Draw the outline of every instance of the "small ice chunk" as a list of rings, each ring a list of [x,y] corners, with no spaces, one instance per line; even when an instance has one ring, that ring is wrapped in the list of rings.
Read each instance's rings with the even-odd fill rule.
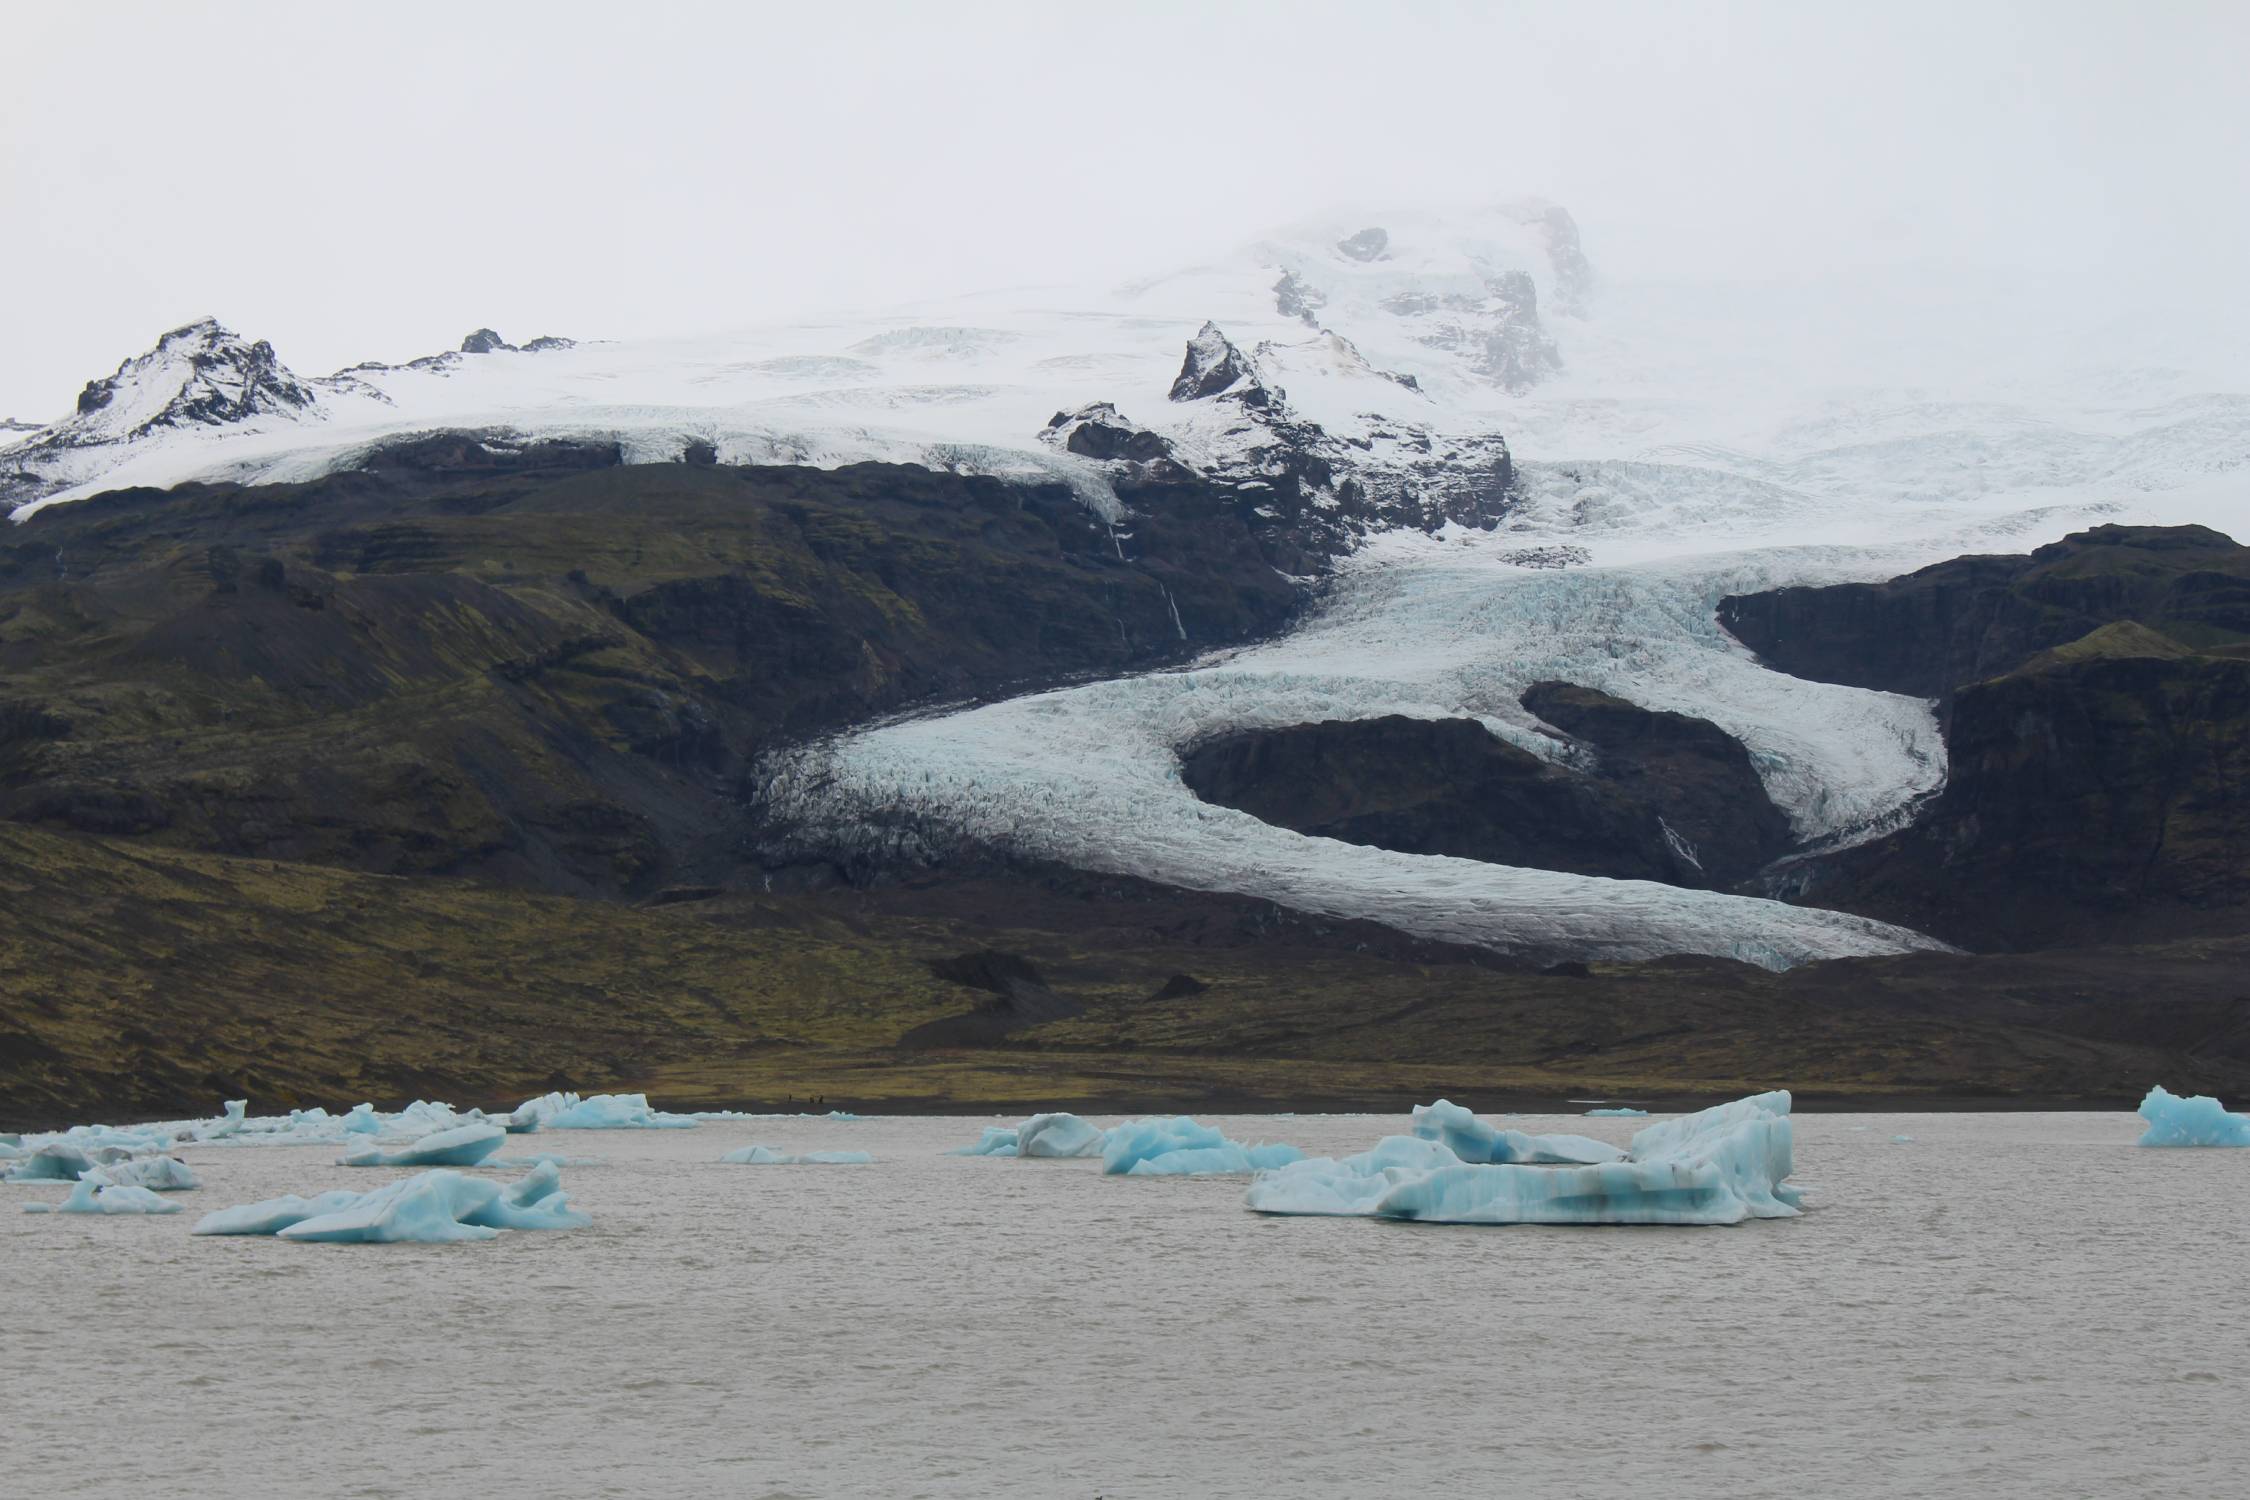
[[[727,1153],[720,1158],[722,1164],[804,1165],[872,1164],[873,1156],[863,1151],[824,1151],[789,1155],[766,1145],[751,1145]]]
[[[1627,1154],[1618,1148],[1587,1137],[1572,1135],[1534,1135],[1492,1126],[1463,1107],[1442,1099],[1414,1108],[1412,1130],[1417,1137],[1440,1142],[1464,1163],[1489,1164],[1524,1163],[1593,1164],[1620,1160]]]
[[[1895,1134],[1890,1139],[1892,1144],[1908,1144],[1915,1143],[1915,1137],[1908,1134]]]
[[[1619,1106],[1592,1108],[1584,1112],[1587,1117],[1646,1117],[1649,1112],[1639,1108]]]
[[[958,1156],[1016,1157],[1019,1153],[1020,1130],[1013,1127],[988,1126],[983,1128],[979,1140],[974,1144],[956,1148],[947,1154]]]
[[[500,1229],[535,1230],[561,1230],[587,1227],[592,1222],[589,1215],[567,1207],[567,1195],[559,1188],[559,1167],[552,1162],[543,1162],[518,1182],[505,1187],[493,1201],[466,1216],[465,1222]]]
[[[88,1152],[70,1142],[56,1141],[40,1146],[7,1174],[5,1181],[12,1183],[37,1182],[75,1182],[99,1165]]]
[[[382,1125],[371,1104],[363,1101],[352,1108],[342,1119],[341,1128],[345,1134],[375,1134],[380,1132]]]
[[[200,1181],[184,1162],[170,1156],[156,1156],[131,1159],[115,1163],[100,1170],[112,1183],[121,1186],[136,1186],[159,1192],[192,1190],[201,1187]]]
[[[2149,1126],[2136,1144],[2145,1147],[2250,1147],[2250,1115],[2229,1112],[2212,1096],[2174,1096],[2160,1085],[2152,1087],[2137,1111]]]
[[[1078,1116],[1067,1112],[1052,1112],[1031,1116],[1018,1127],[1018,1153],[1025,1157],[1056,1159],[1080,1158],[1102,1154],[1107,1133]]]
[[[341,1166],[447,1166],[456,1167],[476,1165],[495,1152],[507,1137],[503,1127],[480,1121],[427,1135],[397,1151],[386,1152],[371,1141],[353,1148],[338,1162]]]
[[[563,1091],[527,1101],[508,1117],[508,1129],[519,1132],[535,1129],[671,1129],[695,1127],[699,1122],[691,1116],[653,1110],[645,1094],[605,1094],[582,1097]]]
[[[224,1101],[224,1113],[218,1120],[199,1126],[195,1132],[199,1139],[210,1141],[224,1139],[240,1134],[246,1123],[247,1099]]]
[[[349,1190],[337,1190],[307,1198],[291,1195],[207,1213],[190,1232],[195,1235],[275,1235],[283,1228],[307,1219],[335,1212],[356,1203],[363,1195]]]
[[[1240,1174],[1282,1166],[1302,1158],[1302,1152],[1287,1144],[1244,1145],[1227,1138],[1215,1128],[1185,1116],[1130,1121],[1110,1129],[1102,1149],[1105,1175],[1207,1175]]]
[[[172,1214],[181,1211],[181,1204],[166,1199],[144,1186],[113,1184],[99,1168],[82,1176],[62,1202],[51,1207],[52,1212],[69,1214],[140,1215]],[[38,1211],[49,1211],[49,1205],[37,1205]]]

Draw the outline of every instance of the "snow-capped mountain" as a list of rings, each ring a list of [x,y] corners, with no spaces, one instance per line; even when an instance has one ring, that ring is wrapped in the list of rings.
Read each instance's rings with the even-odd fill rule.
[[[1547,957],[1714,953],[1772,965],[1929,946],[1924,936],[1869,920],[1725,893],[1372,848],[1306,836],[1200,800],[1180,778],[1180,751],[1226,732],[1378,717],[1469,718],[1533,756],[1566,757],[1570,741],[1523,705],[1527,688],[1560,680],[1712,723],[1741,744],[1800,845],[1843,844],[1895,826],[1946,779],[1945,743],[1928,702],[1769,671],[1716,623],[1720,598],[1786,585],[1876,579],[1967,551],[2019,548],[2101,520],[2202,521],[2239,533],[2250,516],[2250,383],[2219,349],[2168,360],[2134,352],[2117,326],[2076,329],[2060,313],[2085,305],[2023,286],[1942,299],[1839,280],[1785,286],[1606,281],[1598,288],[1569,215],[1547,205],[1503,204],[1464,214],[1375,213],[1285,232],[1217,261],[1113,290],[1015,292],[685,340],[510,344],[484,329],[445,355],[307,380],[214,324],[190,325],[88,392],[79,412],[0,452],[0,496],[26,515],[121,485],[303,479],[360,465],[382,448],[442,430],[501,445],[546,437],[614,445],[626,462],[840,465],[869,459],[1064,484],[1104,519],[1123,523],[1170,485],[1213,491],[1290,545],[1265,553],[1289,572],[1334,571],[1317,609],[1290,635],[1167,670],[861,729],[771,763],[759,796],[768,813],[818,846],[940,860],[953,842],[1385,924],[1416,935]],[[1180,640],[1217,638],[1176,616]]]
[[[1419,215],[1291,231],[1215,263],[1115,290],[997,294],[858,318],[762,328],[704,339],[587,344],[545,337],[518,347],[482,328],[454,351],[396,366],[364,363],[321,379],[300,379],[272,351],[207,320],[177,330],[85,392],[74,414],[0,452],[0,499],[18,512],[126,484],[301,478],[355,464],[380,445],[440,429],[618,441],[629,461],[668,460],[707,446],[721,462],[839,464],[868,458],[1068,481],[1108,515],[1121,510],[1100,438],[1053,419],[1106,404],[1160,438],[1179,469],[1251,489],[1278,489],[1311,513],[1374,510],[1373,525],[1490,519],[1511,475],[1495,404],[1558,370],[1563,355],[1538,306],[1584,307],[1591,276],[1568,213],[1547,204],[1505,204],[1451,219]]]

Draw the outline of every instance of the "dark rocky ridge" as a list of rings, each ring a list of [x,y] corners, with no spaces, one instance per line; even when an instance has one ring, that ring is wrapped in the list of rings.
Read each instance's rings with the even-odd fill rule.
[[[1394,716],[1226,734],[1193,747],[1181,756],[1182,778],[1199,797],[1304,833],[1409,853],[1442,855],[1592,875],[1724,888],[1747,878],[1789,847],[1789,826],[1765,792],[1742,746],[1705,721],[1642,709],[1603,693],[1562,683],[1543,683],[1524,694],[1525,705],[1588,749],[1583,768],[1555,764],[1496,738],[1474,720],[1423,720]]]
[[[1789,590],[1725,600],[1720,618],[1773,665],[1805,675],[1938,699],[1945,713],[1950,779],[1910,826],[1868,844],[1776,869],[1772,893],[1897,921],[1976,948],[2027,948],[2090,942],[2149,941],[2250,929],[2250,550],[2209,529],[2102,526],[2020,556],[1963,558],[1880,584]]]
[[[301,485],[118,493],[43,511],[0,539],[0,815],[49,826],[139,836],[182,847],[335,864],[380,872],[466,874],[567,893],[634,896],[739,878],[751,834],[744,778],[764,749],[896,709],[1126,671],[1277,629],[1300,600],[1229,497],[1188,486],[1151,490],[1146,513],[1122,539],[1067,490],[873,464],[834,471],[622,464],[609,444],[494,444],[475,434],[445,434],[383,450],[366,469]]]

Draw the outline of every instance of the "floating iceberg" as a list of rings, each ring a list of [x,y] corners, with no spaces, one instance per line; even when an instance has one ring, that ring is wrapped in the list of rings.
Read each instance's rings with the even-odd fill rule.
[[[1288,1144],[1262,1144],[1247,1146],[1226,1138],[1220,1131],[1186,1116],[1129,1121],[1108,1131],[1101,1151],[1106,1175],[1205,1175],[1240,1174],[1279,1167],[1303,1159],[1303,1152]]]
[[[181,1206],[142,1186],[111,1183],[100,1169],[95,1169],[78,1179],[65,1199],[59,1204],[27,1204],[24,1210],[34,1213],[163,1215],[181,1211]]]
[[[719,1159],[723,1164],[798,1165],[872,1164],[873,1157],[864,1151],[823,1151],[800,1154],[786,1154],[766,1145],[751,1145],[725,1154]]]
[[[340,1160],[339,1166],[474,1166],[493,1154],[506,1139],[506,1131],[498,1125],[480,1122],[432,1133],[399,1150],[387,1152],[372,1141],[355,1147]]]
[[[340,1129],[346,1134],[376,1134],[381,1131],[382,1125],[370,1103],[363,1101],[352,1108],[342,1119]]]
[[[198,1235],[274,1235],[291,1240],[325,1243],[447,1243],[493,1239],[503,1230],[579,1229],[592,1222],[586,1214],[569,1208],[559,1184],[559,1170],[550,1163],[534,1169],[516,1184],[505,1185],[446,1169],[431,1170],[360,1195],[342,1190],[307,1199],[293,1195],[217,1212],[204,1217],[192,1232]]]
[[[1612,1117],[1616,1118],[1633,1117],[1647,1117],[1648,1110],[1630,1107],[1599,1107],[1589,1109],[1584,1112],[1587,1117]]]
[[[2212,1096],[2175,1096],[2159,1085],[2151,1088],[2137,1112],[2149,1125],[2137,1143],[2144,1147],[2250,1147],[2250,1115],[2229,1112]]]
[[[11,1183],[42,1182],[74,1182],[100,1165],[86,1150],[69,1142],[57,1141],[40,1146],[23,1158],[4,1180]]]
[[[958,1156],[1014,1157],[1019,1154],[1019,1128],[988,1126],[983,1128],[978,1141],[970,1145],[956,1148],[947,1154]]]
[[[1076,1115],[1065,1112],[1035,1114],[1015,1127],[985,1127],[977,1144],[955,1149],[947,1154],[967,1156],[1018,1156],[1055,1159],[1100,1156],[1109,1134]]]
[[[518,1133],[540,1129],[604,1129],[693,1128],[699,1123],[694,1116],[655,1111],[644,1094],[607,1094],[582,1097],[572,1092],[555,1092],[527,1101],[507,1117],[507,1130]]]
[[[1596,1164],[1623,1159],[1625,1153],[1616,1147],[1583,1136],[1565,1135],[1533,1136],[1520,1131],[1500,1129],[1480,1120],[1470,1110],[1442,1099],[1413,1110],[1413,1135],[1444,1144],[1462,1163],[1522,1163]]]
[[[159,1192],[193,1190],[201,1186],[199,1179],[184,1162],[168,1155],[122,1160],[101,1168],[101,1173],[114,1185],[139,1187]]]
[[[1589,1165],[1553,1166],[1415,1158],[1404,1138],[1392,1138],[1359,1158],[1307,1161],[1254,1179],[1245,1200],[1256,1211],[1280,1214],[1353,1214],[1435,1222],[1489,1224],[1734,1224],[1751,1217],[1788,1217],[1800,1212],[1801,1194],[1784,1183],[1792,1168],[1791,1100],[1785,1091],[1760,1095],[1649,1127],[1636,1134],[1626,1159]],[[1432,1135],[1459,1123],[1450,1115],[1417,1111],[1418,1140],[1454,1156],[1454,1147]],[[1460,1131],[1473,1146],[1478,1134]]]
[[[337,1190],[307,1198],[291,1195],[205,1214],[190,1233],[201,1236],[238,1235],[272,1236],[292,1224],[337,1211],[358,1202],[363,1195],[349,1190]]]
[[[1338,1161],[1325,1158],[1308,1159],[1257,1174],[1247,1194],[1247,1205],[1256,1211],[1273,1214],[1321,1216],[1365,1216],[1373,1214],[1386,1193],[1402,1182],[1445,1167],[1462,1165],[1459,1158],[1441,1142],[1417,1136],[1384,1137],[1372,1150]]]

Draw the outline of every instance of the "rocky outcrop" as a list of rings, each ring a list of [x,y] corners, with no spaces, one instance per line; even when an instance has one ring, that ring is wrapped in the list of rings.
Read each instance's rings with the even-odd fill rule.
[[[1182,778],[1201,798],[1304,833],[1397,851],[1700,887],[1729,886],[1787,847],[1788,826],[1759,785],[1741,746],[1704,721],[1641,710],[1613,698],[1560,684],[1545,684],[1532,696],[1599,749],[1581,766],[1559,764],[1500,740],[1473,719],[1425,720],[1394,716],[1231,733],[1193,746],[1181,755]]]
[[[1181,368],[1167,395],[1172,402],[1200,401],[1225,396],[1248,408],[1261,409],[1276,405],[1285,393],[1268,389],[1253,359],[1240,350],[1214,322],[1207,321],[1188,343]]]
[[[2042,651],[2080,639],[2101,625],[2125,619],[2147,624],[2192,645],[2250,636],[2250,549],[2209,528],[2104,525],[2022,554],[1956,558],[1883,583],[1783,589],[1721,600],[1718,621],[1772,667],[1797,676],[1947,701],[1963,685],[2012,671]]]
[[[1101,461],[1137,465],[1145,477],[1186,477],[1188,471],[1178,463],[1172,444],[1160,434],[1122,415],[1113,404],[1100,401],[1070,412],[1057,412],[1041,434],[1042,440],[1071,453]]]

